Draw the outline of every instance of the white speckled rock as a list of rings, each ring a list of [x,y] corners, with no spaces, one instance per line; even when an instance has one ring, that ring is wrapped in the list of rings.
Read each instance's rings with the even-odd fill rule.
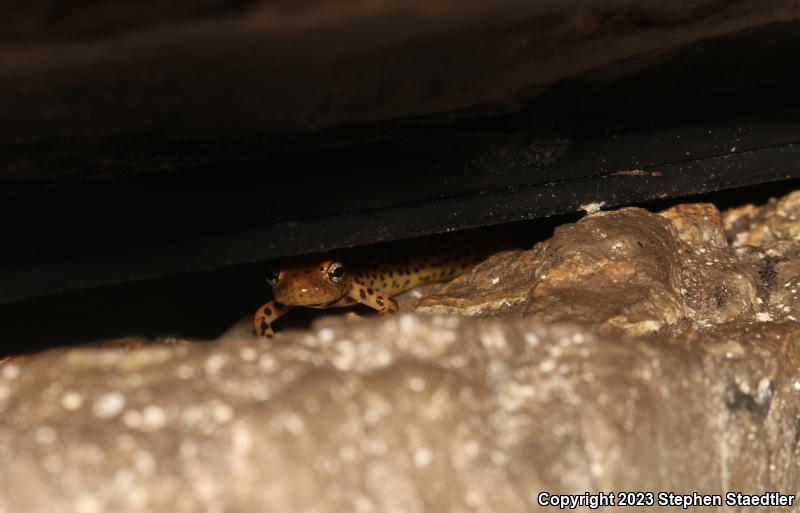
[[[797,429],[789,412],[800,410],[798,391],[797,353],[763,346],[753,332],[728,332],[725,343],[699,340],[694,350],[662,339],[601,339],[574,327],[542,327],[528,321],[488,321],[450,317],[422,318],[408,314],[392,318],[345,322],[306,333],[286,333],[270,343],[236,335],[216,343],[142,349],[132,352],[114,349],[54,351],[20,363],[5,363],[0,374],[0,457],[9,471],[0,474],[0,511],[94,512],[297,511],[532,511],[539,491],[582,492],[589,489],[699,489],[710,491],[745,488],[790,489],[800,469],[792,449]],[[797,340],[798,328],[772,328],[786,339]]]

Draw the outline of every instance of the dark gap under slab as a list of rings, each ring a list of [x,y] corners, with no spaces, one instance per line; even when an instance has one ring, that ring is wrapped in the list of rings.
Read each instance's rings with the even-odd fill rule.
[[[241,265],[210,271],[187,273],[168,277],[56,294],[28,300],[0,304],[0,325],[4,326],[0,356],[32,352],[59,345],[73,345],[131,336],[154,337],[173,336],[191,339],[213,339],[242,319],[248,319],[256,307],[272,296],[263,274],[270,261],[261,263]],[[678,203],[697,202],[711,202],[723,209],[749,203],[760,204],[800,187],[800,180],[791,180],[692,196],[687,198],[652,201],[638,205],[653,211],[658,211]],[[505,225],[512,231],[516,244],[529,248],[535,243],[550,237],[555,227],[576,221],[585,214],[577,213]],[[278,329],[304,328],[321,315],[342,314],[344,310],[318,310],[299,308],[277,322]],[[366,315],[372,315],[369,309],[348,309]]]

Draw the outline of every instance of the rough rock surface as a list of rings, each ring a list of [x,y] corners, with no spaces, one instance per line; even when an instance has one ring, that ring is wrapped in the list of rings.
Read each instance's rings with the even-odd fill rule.
[[[791,234],[791,214],[783,213],[797,201],[794,194],[761,209],[734,210],[723,216],[712,204],[683,204],[655,214],[636,207],[595,213],[574,224],[558,227],[553,237],[529,251],[513,251],[498,255],[484,263],[471,274],[453,281],[434,295],[423,299],[415,310],[420,313],[439,313],[484,316],[513,312],[548,323],[559,321],[587,323],[595,330],[612,335],[687,334],[695,330],[737,320],[759,319],[787,313],[775,290],[776,269],[786,269],[787,279],[791,272],[792,255],[798,250]],[[746,246],[741,241],[729,245],[728,238],[742,240],[750,232],[734,232],[734,227],[742,224],[741,216],[749,214],[769,219],[753,225],[755,232],[768,232]],[[777,224],[770,229],[765,227],[770,221]]]
[[[271,342],[258,341],[236,329],[214,342],[160,344],[148,347],[57,350],[0,365],[0,459],[8,471],[0,473],[0,512],[38,511],[59,512],[410,511],[535,511],[538,492],[569,493],[602,490],[796,492],[800,479],[800,369],[797,271],[800,266],[800,192],[759,207],[747,206],[721,213],[708,204],[681,205],[657,214],[634,208],[593,214],[557,229],[553,237],[530,250],[501,252],[457,280],[433,290],[416,305],[416,312],[378,319],[327,318],[308,331],[285,332]]]

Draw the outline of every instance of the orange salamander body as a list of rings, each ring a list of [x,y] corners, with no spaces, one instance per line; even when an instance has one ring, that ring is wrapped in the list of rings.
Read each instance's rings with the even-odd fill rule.
[[[293,307],[302,306],[316,308],[344,307],[361,303],[383,314],[396,312],[398,308],[393,296],[422,284],[449,280],[463,273],[493,253],[514,247],[506,241],[456,238],[442,244],[423,241],[396,243],[396,251],[379,250],[375,248],[342,252],[340,256],[328,255],[307,256],[288,263],[269,275],[267,280],[274,289],[275,299],[261,306],[254,315],[254,330],[260,337],[271,337],[273,333],[271,324]]]

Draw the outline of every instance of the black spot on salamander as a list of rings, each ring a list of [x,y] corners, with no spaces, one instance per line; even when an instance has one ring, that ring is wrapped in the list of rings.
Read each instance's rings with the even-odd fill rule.
[[[265,315],[269,316],[273,313],[272,312],[269,308],[264,308],[263,312],[264,312]]]
[[[405,280],[404,287],[408,286],[410,284],[410,280]]]
[[[383,307],[384,305],[384,301],[382,296],[377,296],[376,298],[376,302],[379,306]]]
[[[383,289],[387,288],[387,283],[385,282],[382,283],[382,288],[385,288]]]
[[[359,290],[359,296],[363,299],[367,298],[366,297],[366,293],[364,289],[362,288],[360,289]]]
[[[367,294],[371,296],[374,292],[372,288],[368,288],[367,290]]]

